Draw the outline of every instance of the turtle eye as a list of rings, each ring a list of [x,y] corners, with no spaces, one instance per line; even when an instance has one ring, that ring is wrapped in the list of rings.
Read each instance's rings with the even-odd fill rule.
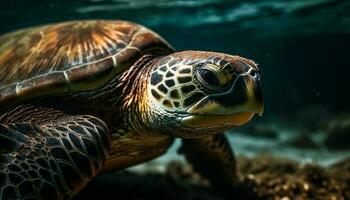
[[[215,73],[208,69],[203,69],[203,68],[199,70],[199,74],[202,80],[206,82],[208,84],[212,86],[216,86],[216,87],[220,86],[218,77],[215,74]]]
[[[225,76],[218,66],[211,64],[207,63],[205,64],[201,64],[197,69],[197,77],[199,81],[203,86],[213,90],[220,89],[221,89],[221,87],[226,85],[227,81]]]

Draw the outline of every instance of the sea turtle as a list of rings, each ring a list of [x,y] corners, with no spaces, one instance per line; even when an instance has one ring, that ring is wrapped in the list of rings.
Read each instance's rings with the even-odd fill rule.
[[[164,154],[175,138],[182,138],[182,146],[180,150],[198,172],[209,179],[214,187],[229,189],[236,183],[236,173],[234,156],[227,140],[221,132],[247,122],[257,113],[262,113],[263,103],[261,94],[259,69],[256,63],[246,58],[213,52],[193,51],[176,52],[164,39],[146,27],[131,22],[112,20],[89,20],[85,21],[72,21],[25,29],[0,36],[0,199],[25,199],[29,198],[56,199],[70,199],[75,195],[96,175],[114,170],[121,170]]]

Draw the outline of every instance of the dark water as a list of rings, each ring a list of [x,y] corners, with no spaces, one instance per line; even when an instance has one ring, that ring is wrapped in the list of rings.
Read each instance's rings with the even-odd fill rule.
[[[262,150],[259,144],[266,144],[273,149],[278,152],[283,144],[284,133],[289,134],[309,135],[312,140],[318,142],[322,147],[313,149],[311,154],[301,155],[306,159],[315,152],[323,152],[317,158],[322,161],[322,154],[333,155],[333,151],[324,150],[322,138],[329,133],[327,127],[329,121],[336,120],[341,113],[350,113],[349,96],[350,18],[350,2],[343,0],[307,0],[285,1],[279,0],[259,1],[255,0],[245,1],[206,0],[200,1],[134,0],[130,1],[124,0],[107,1],[101,0],[81,1],[83,0],[37,1],[0,0],[0,34],[25,27],[68,20],[87,19],[121,19],[140,23],[156,31],[172,44],[178,50],[194,49],[225,52],[231,54],[236,54],[253,59],[259,63],[263,70],[263,88],[266,107],[264,117],[254,121],[258,123],[263,123],[271,124],[273,130],[279,135],[270,140],[254,138],[248,141],[248,150],[245,145],[240,153],[254,151],[273,151],[265,146]],[[244,144],[245,138],[235,138],[237,145]],[[291,154],[298,154],[292,149],[285,149]],[[239,129],[240,132],[249,132],[249,125],[246,129]],[[272,140],[277,146],[270,145]]]

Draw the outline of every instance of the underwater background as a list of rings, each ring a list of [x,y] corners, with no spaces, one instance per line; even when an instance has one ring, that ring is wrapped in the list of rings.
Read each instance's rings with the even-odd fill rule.
[[[188,0],[113,0],[109,1],[101,0],[62,0],[58,1],[38,0],[25,1],[11,0],[0,0],[0,34],[31,26],[70,20],[89,19],[118,19],[136,22],[152,29],[168,41],[177,50],[196,50],[215,51],[238,55],[255,60],[263,70],[262,78],[265,112],[262,117],[256,117],[249,123],[241,127],[227,132],[237,155],[254,158],[267,154],[286,158],[303,163],[316,163],[326,167],[350,158],[350,53],[350,1],[342,0],[296,0],[292,1],[276,0],[250,0],[246,1],[236,0]],[[175,154],[179,141],[166,155],[149,163],[132,168],[131,170],[140,171],[150,168],[162,171],[167,163],[172,160],[183,162],[183,158]]]

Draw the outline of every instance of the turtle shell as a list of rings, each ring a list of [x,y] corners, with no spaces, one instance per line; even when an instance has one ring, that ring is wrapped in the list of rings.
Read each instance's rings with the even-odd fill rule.
[[[37,97],[55,94],[91,90],[93,90],[105,84],[117,74],[125,70],[144,54],[149,53],[167,54],[173,52],[173,48],[163,39],[158,35],[150,30],[140,25],[124,21],[114,21],[102,20],[100,21],[74,21],[38,27],[25,29],[7,34],[0,37],[0,106],[1,110],[22,101]]]

